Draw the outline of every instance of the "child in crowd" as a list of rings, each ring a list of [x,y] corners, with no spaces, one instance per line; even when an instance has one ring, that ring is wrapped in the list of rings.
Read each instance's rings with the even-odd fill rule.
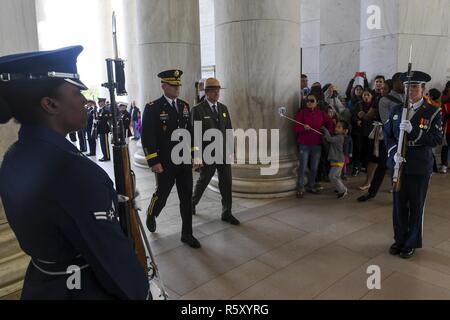
[[[323,128],[324,138],[330,145],[330,147],[328,155],[328,159],[331,167],[330,171],[329,176],[330,181],[335,185],[338,199],[341,199],[348,195],[348,189],[344,184],[341,177],[342,171],[345,163],[344,146],[345,136],[348,133],[349,125],[346,121],[339,121],[336,126],[335,131],[335,135],[331,136],[326,128]]]

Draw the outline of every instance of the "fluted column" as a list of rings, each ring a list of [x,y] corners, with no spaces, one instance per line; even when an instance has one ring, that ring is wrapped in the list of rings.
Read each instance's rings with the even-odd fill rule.
[[[309,85],[319,80],[322,84],[331,83],[336,84],[340,92],[344,94],[348,82],[359,69],[360,59],[361,7],[361,0],[301,0],[301,14],[302,34],[301,45],[303,49],[303,73],[309,75]]]
[[[261,165],[233,165],[233,191],[235,196],[248,197],[278,197],[287,195],[295,189],[297,160],[295,142],[292,125],[279,117],[277,111],[279,106],[288,106],[288,113],[292,117],[298,105],[298,93],[300,74],[300,0],[273,1],[269,0],[215,0],[216,56],[217,76],[226,88],[221,95],[221,101],[229,108],[235,129],[280,129],[279,150],[279,172],[272,176],[261,176]],[[218,183],[213,179],[213,186]]]
[[[34,1],[22,0],[2,0],[1,4],[2,10],[0,10],[0,56],[21,52],[36,50],[38,49],[37,27],[36,20],[36,10]],[[18,125],[11,121],[9,124],[0,126],[0,163],[6,150],[17,138]],[[3,207],[0,202],[0,224],[4,218]]]
[[[136,6],[137,18],[137,38],[139,65],[138,79],[140,88],[140,101],[147,102],[157,99],[162,95],[160,80],[156,75],[161,71],[169,69],[183,69],[183,86],[180,98],[191,104],[194,102],[195,93],[194,84],[200,77],[201,69],[200,40],[199,13],[199,5],[198,0],[137,0]],[[135,163],[147,167],[142,149],[135,156]]]

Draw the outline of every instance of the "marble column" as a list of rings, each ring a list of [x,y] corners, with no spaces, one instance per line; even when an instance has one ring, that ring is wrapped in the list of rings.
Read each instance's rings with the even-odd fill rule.
[[[255,198],[262,197],[281,197],[291,193],[296,188],[296,173],[297,161],[295,141],[292,131],[292,125],[278,116],[277,107],[287,105],[289,115],[293,115],[298,105],[298,92],[300,72],[300,2],[296,0],[275,1],[269,0],[215,0],[216,55],[217,77],[226,89],[221,92],[221,102],[228,106],[235,129],[280,129],[279,164],[280,168],[278,174],[271,176],[262,176],[260,170],[262,165],[233,165],[233,191],[235,196]],[[215,178],[212,183],[213,187],[217,185]]]
[[[199,14],[199,5],[198,0],[137,0],[136,6],[137,18],[137,38],[139,65],[138,81],[141,88],[139,101],[149,102],[158,98],[162,95],[160,79],[156,76],[160,71],[179,68],[184,71],[183,80],[184,84],[180,98],[191,104],[194,102],[195,94],[194,83],[200,78],[201,72],[200,37]],[[136,164],[147,167],[143,152],[141,149],[134,158]]]
[[[37,27],[36,20],[36,10],[34,1],[22,0],[2,0],[0,14],[0,56],[22,52],[36,50],[38,49]],[[0,163],[6,150],[17,138],[17,134],[18,128],[17,124],[12,121],[6,125],[0,125]],[[4,218],[3,207],[0,200],[0,224]]]
[[[309,80],[309,85],[320,80],[320,18],[321,14],[320,9],[322,0],[301,0],[301,39],[300,41],[303,55],[302,64],[302,73],[307,75]]]
[[[449,32],[450,0],[430,0],[425,3],[419,0],[363,0],[361,6],[361,13],[363,22],[361,26],[361,69],[367,71],[370,78],[378,74],[383,74],[391,77],[395,72],[406,71],[408,62],[410,45],[414,45],[413,62],[414,69],[419,69],[427,72],[434,77],[428,88],[435,87],[442,89],[447,79],[449,64]],[[367,8],[372,5],[380,7],[381,19],[381,29],[368,29],[366,22],[368,18]]]
[[[214,5],[214,0],[199,0],[200,16],[201,43],[201,57],[202,67],[208,67],[215,66],[215,28]]]
[[[360,56],[360,13],[361,9],[360,0],[301,0],[301,14],[302,34],[301,45],[303,49],[303,73],[307,74],[309,78],[309,84],[318,81],[323,84],[330,83],[336,84],[340,92],[344,94],[348,82],[359,69]]]
[[[36,16],[36,10],[34,1],[24,0],[2,0],[0,14],[0,56],[22,52],[38,50],[38,42]],[[21,290],[21,283],[28,263],[28,259],[20,249],[15,238],[6,221],[4,213],[4,209],[0,198],[0,295],[0,299],[7,296],[14,295],[17,291]],[[17,138],[18,125],[13,121],[5,125],[0,125],[0,164],[7,149]]]
[[[360,0],[320,0],[320,7],[321,14],[320,19],[320,78],[323,85],[327,83],[333,83],[337,85],[338,90],[341,94],[345,94],[345,90],[349,81],[359,69],[360,55]]]

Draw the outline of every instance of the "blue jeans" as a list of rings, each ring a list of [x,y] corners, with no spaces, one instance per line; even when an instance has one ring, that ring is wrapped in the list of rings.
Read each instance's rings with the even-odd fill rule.
[[[315,184],[319,163],[321,155],[321,145],[308,146],[304,145],[299,145],[299,158],[298,177],[298,181],[297,186],[298,190],[305,190],[305,179],[306,171],[308,167],[308,162],[309,162],[308,187],[313,188]]]
[[[338,194],[343,194],[348,191],[347,190],[347,189],[343,182],[341,176],[343,167],[331,167],[329,174],[330,183],[331,182],[332,182],[338,192]]]

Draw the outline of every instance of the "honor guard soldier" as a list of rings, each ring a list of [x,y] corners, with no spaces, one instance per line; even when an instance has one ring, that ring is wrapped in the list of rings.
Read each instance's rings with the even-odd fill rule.
[[[88,116],[87,129],[86,129],[89,146],[89,149],[90,153],[86,155],[92,157],[96,156],[97,138],[98,137],[97,130],[97,108],[95,102],[96,101],[89,101],[87,110]]]
[[[196,212],[195,207],[199,202],[204,192],[211,180],[217,170],[218,173],[220,193],[222,197],[222,220],[233,225],[239,225],[240,223],[232,214],[232,180],[231,165],[228,160],[230,156],[226,154],[226,143],[223,143],[224,149],[221,157],[222,163],[205,163],[200,165],[200,177],[196,184],[193,194],[193,215]],[[231,119],[227,107],[219,102],[221,86],[219,81],[214,78],[208,78],[205,83],[205,91],[206,93],[205,100],[192,109],[192,122],[202,122],[202,137],[209,129],[216,129],[220,131],[225,142],[226,140],[226,131],[232,128]],[[203,149],[204,151],[211,142],[203,142]]]
[[[108,174],[90,160],[65,138],[68,133],[84,129],[87,121],[86,100],[80,91],[87,89],[77,75],[76,60],[83,48],[79,45],[53,51],[25,53],[0,58],[0,123],[5,123],[14,117],[21,125],[18,141],[12,145],[6,154],[0,169],[0,194],[8,221],[22,248],[31,258],[25,277],[21,299],[54,300],[133,299],[146,299],[149,295],[149,285],[147,276],[135,253],[131,240],[125,236],[117,217],[118,197]]]
[[[97,126],[97,130],[100,141],[101,151],[102,149],[103,157],[99,161],[103,162],[111,160],[110,153],[109,134],[111,131],[110,121],[112,117],[111,110],[106,104],[106,99],[100,97],[99,101],[98,122]]]
[[[77,133],[79,144],[79,148],[82,153],[83,153],[87,152],[86,135],[86,131],[84,128],[83,130],[79,130]]]
[[[440,110],[428,104],[424,99],[425,84],[432,79],[428,74],[418,71],[413,71],[410,88],[410,107],[407,120],[402,121],[403,105],[393,107],[388,121],[385,127],[387,137],[386,141],[388,150],[388,168],[394,170],[396,160],[404,163],[401,178],[401,188],[399,192],[394,192],[393,219],[395,243],[390,247],[390,253],[406,259],[411,257],[415,254],[415,250],[422,247],[422,240],[424,208],[428,189],[433,169],[433,153],[432,149],[441,143],[443,134]],[[397,147],[401,130],[407,134],[406,157],[397,159]],[[404,73],[400,78],[407,84],[408,74]]]
[[[181,241],[194,248],[201,248],[200,242],[193,236],[192,225],[192,192],[193,186],[192,163],[192,154],[189,155],[190,163],[175,164],[171,157],[172,149],[179,143],[171,139],[173,132],[178,129],[185,129],[194,134],[190,122],[190,108],[186,102],[178,98],[182,84],[181,79],[183,72],[179,70],[169,70],[160,73],[158,76],[161,80],[164,95],[159,99],[146,105],[143,116],[142,125],[143,129],[141,137],[145,155],[149,166],[156,175],[157,187],[147,211],[147,226],[150,232],[156,232],[156,219],[166,204],[167,199],[174,185],[176,185],[180,202],[180,210],[182,221],[182,232]],[[189,141],[189,148],[193,142]]]

